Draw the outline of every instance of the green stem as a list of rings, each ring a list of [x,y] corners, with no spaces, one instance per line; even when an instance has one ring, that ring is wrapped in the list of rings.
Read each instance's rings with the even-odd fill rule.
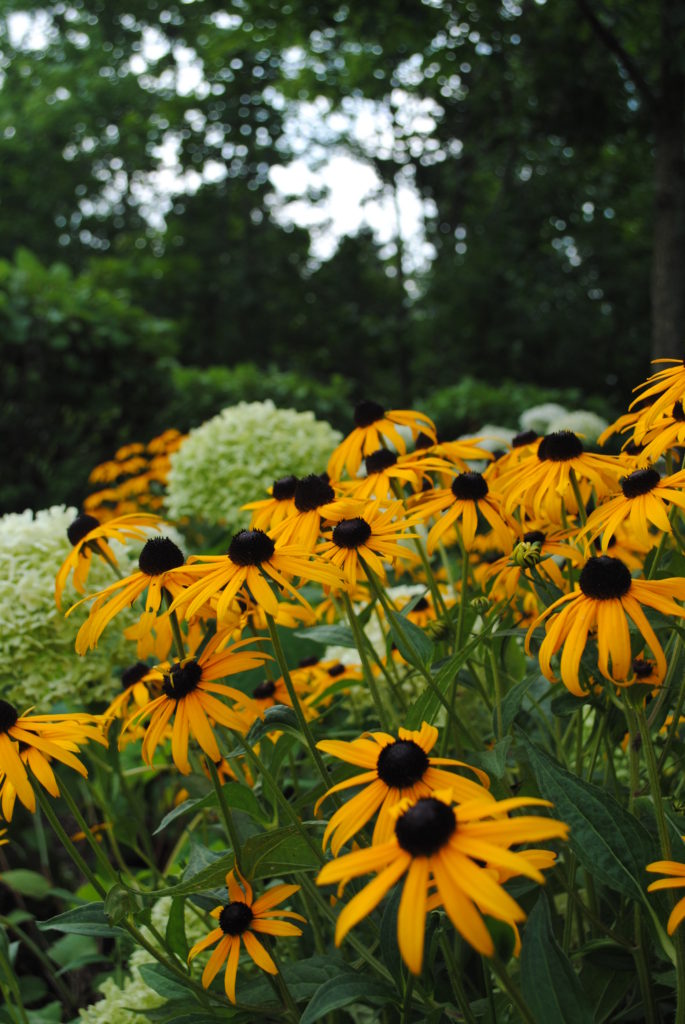
[[[656,1010],[648,966],[644,948],[644,938],[645,934],[643,925],[641,908],[636,904],[634,908],[634,927],[635,945],[633,951],[633,956],[637,970],[639,986],[643,1001],[644,1017],[646,1024],[657,1024]]]
[[[233,850],[234,858],[234,866],[237,872],[242,875],[239,858],[240,842],[230,808],[229,807],[214,763],[210,757],[207,757],[206,761],[217,798],[219,806],[226,830]]]
[[[386,732],[390,729],[386,713],[376,681],[369,663],[366,648],[366,637],[358,621],[348,592],[343,590],[343,600],[348,620],[352,629],[361,661],[364,678],[371,694],[381,727]]]
[[[267,625],[275,655],[301,731],[318,772],[327,790],[330,785],[328,774],[325,765],[317,748],[315,740],[305,716],[291,678],[278,633],[275,621],[271,615],[265,611]]]
[[[109,861],[103,852],[101,846],[92,833],[89,825],[81,813],[79,808],[73,798],[69,789],[62,779],[60,786],[60,794],[64,800],[83,833],[85,838],[94,854],[97,862],[103,872],[105,877],[109,877],[112,881],[116,881],[117,876]]]
[[[536,1024],[535,1020],[528,1008],[519,989],[514,984],[510,978],[503,963],[497,957],[493,957],[490,961],[491,968],[501,988],[508,996],[510,1000],[516,1008],[525,1024]]]
[[[411,1016],[412,999],[414,984],[414,975],[410,972],[408,976],[405,988],[404,995],[401,1020],[402,1024],[409,1024]]]
[[[578,506],[578,511],[579,523],[581,527],[585,526],[587,520],[587,516],[584,502],[581,494],[579,484],[574,469],[571,467],[569,474],[570,483]]]
[[[175,647],[178,658],[182,661],[185,657],[185,647],[183,635],[180,626],[175,610],[169,612],[169,618]],[[173,597],[166,589],[164,592],[167,604],[169,609],[173,601]]]
[[[9,962],[0,948],[0,972],[7,981],[7,985],[2,987],[9,990],[13,997],[18,1017],[22,1024],[29,1024],[29,1019],[23,1004],[18,983],[15,975]],[[4,992],[7,1009],[11,1012],[12,1004]]]
[[[440,947],[448,967],[448,974],[453,993],[464,1020],[466,1024],[477,1024],[476,1019],[471,1010],[468,998],[462,984],[462,970],[456,962],[455,958],[451,949],[447,935],[443,935],[440,940]]]
[[[503,738],[503,726],[502,703],[503,698],[501,678],[495,653],[491,646],[488,646],[488,653],[493,679],[495,695],[495,703],[497,734],[496,738],[499,740]]]
[[[96,876],[82,857],[75,845],[62,826],[53,809],[48,799],[43,792],[37,780],[34,788],[38,801],[45,816],[62,844],[74,863],[103,900],[106,895],[106,891]]]
[[[68,1007],[74,1007],[74,997],[69,989],[64,983],[54,972],[54,965],[35,941],[18,925],[6,917],[0,915],[0,925],[14,932],[18,938],[41,964],[46,977],[53,986],[60,997]]]

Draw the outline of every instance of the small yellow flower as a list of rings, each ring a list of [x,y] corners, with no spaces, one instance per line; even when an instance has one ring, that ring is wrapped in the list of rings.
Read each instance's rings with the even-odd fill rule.
[[[191,948],[188,958],[189,963],[201,952],[218,943],[203,971],[202,986],[208,988],[225,962],[224,986],[226,995],[230,1002],[235,1003],[236,980],[241,944],[258,967],[271,974],[277,974],[278,970],[272,958],[257,937],[258,933],[274,936],[298,936],[302,934],[301,929],[282,918],[290,918],[305,923],[305,918],[295,912],[273,909],[298,891],[300,886],[283,884],[274,886],[257,899],[253,900],[253,891],[249,883],[236,871],[231,871],[226,877],[229,901],[225,906],[218,906],[211,911],[211,916],[218,920],[218,926]]]

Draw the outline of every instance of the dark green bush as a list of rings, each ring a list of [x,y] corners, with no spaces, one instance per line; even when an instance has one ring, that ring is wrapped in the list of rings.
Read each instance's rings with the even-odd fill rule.
[[[332,375],[325,383],[294,371],[283,371],[272,365],[262,368],[253,363],[245,362],[231,367],[215,366],[204,368],[171,364],[172,392],[165,407],[166,425],[186,431],[215,415],[223,408],[244,401],[251,402],[271,399],[277,407],[313,412],[317,419],[323,419],[346,433],[352,428],[353,383],[341,375]]]
[[[486,422],[516,429],[519,425],[519,417],[525,410],[543,403],[555,402],[571,410],[582,409],[591,410],[608,419],[616,415],[601,396],[587,396],[578,388],[549,388],[505,379],[496,385],[465,375],[458,383],[433,391],[424,397],[417,398],[414,407],[428,414],[434,420],[441,436],[450,439],[464,433],[478,431]]]
[[[0,485],[0,511],[11,511],[63,502],[78,504],[84,497],[89,469],[110,456],[119,445],[131,439],[151,436],[157,430],[159,405],[170,391],[170,375],[161,358],[173,354],[175,345],[172,325],[131,305],[125,290],[108,290],[96,285],[88,272],[75,277],[67,266],[57,263],[45,268],[28,250],[18,250],[14,263],[0,260],[0,336],[2,340],[3,372],[0,381],[0,434],[3,440],[3,476]]]

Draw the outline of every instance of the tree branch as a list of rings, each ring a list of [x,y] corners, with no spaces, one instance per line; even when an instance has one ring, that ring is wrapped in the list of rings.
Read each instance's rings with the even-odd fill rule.
[[[648,106],[653,109],[658,105],[658,100],[633,58],[629,55],[613,32],[603,23],[593,9],[589,0],[576,0],[577,5],[596,35],[604,45],[617,59],[634,84]]]

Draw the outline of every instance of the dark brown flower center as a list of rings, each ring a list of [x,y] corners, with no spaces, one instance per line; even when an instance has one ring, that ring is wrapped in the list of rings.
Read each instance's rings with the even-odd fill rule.
[[[384,408],[377,403],[372,401],[362,400],[355,405],[354,414],[355,427],[365,428],[384,418],[385,414]]]
[[[345,673],[345,666],[339,663],[332,666],[327,670],[327,673],[330,677],[335,678]]]
[[[272,494],[273,498],[279,501],[287,500],[294,497],[297,479],[294,475],[289,475],[274,481],[272,488]]]
[[[523,535],[523,541],[531,544],[536,543],[543,544],[545,540],[545,534],[541,531],[535,530],[527,532]]]
[[[253,690],[252,693],[253,698],[258,699],[268,699],[272,697],[275,691],[276,685],[272,680],[265,680],[257,685]]]
[[[428,601],[426,597],[421,596],[414,606],[413,611],[423,611],[427,610],[430,606]]]
[[[381,472],[397,463],[397,455],[389,450],[382,448],[364,458],[367,475]]]
[[[149,576],[157,576],[183,565],[185,561],[185,555],[171,539],[163,537],[156,537],[147,541],[139,556],[139,570]]]
[[[141,661],[125,669],[122,674],[121,681],[122,689],[126,689],[140,681],[150,671],[149,666],[145,663]]]
[[[452,493],[456,499],[465,500],[477,501],[484,498],[488,493],[488,484],[480,473],[470,471],[468,472],[460,473],[454,480],[451,486]]]
[[[355,549],[359,547],[367,541],[371,535],[371,528],[367,521],[360,517],[356,517],[351,519],[342,519],[335,527],[332,534],[333,543],[340,547],[350,549]]]
[[[620,598],[630,590],[632,580],[630,571],[620,559],[604,555],[588,559],[580,574],[579,584],[582,592],[588,597],[595,600],[608,600]]]
[[[424,432],[420,432],[416,438],[415,443],[415,449],[418,450],[426,449],[434,446],[435,442],[434,439]]]
[[[7,733],[16,723],[19,717],[17,710],[8,702],[4,700],[0,700],[0,733]]]
[[[511,443],[513,448],[525,446],[533,443],[539,436],[535,430],[527,430],[519,433],[514,436]]]
[[[673,419],[679,422],[685,422],[685,411],[683,407],[682,401],[678,400],[674,405],[672,411],[672,415]]]
[[[245,932],[249,927],[252,922],[254,916],[251,907],[241,901],[234,901],[225,906],[222,910],[219,916],[219,925],[225,935],[238,936]]]
[[[378,776],[385,784],[391,788],[404,789],[413,786],[422,778],[429,766],[429,759],[425,751],[413,740],[399,739],[383,747],[378,757],[376,768]]]
[[[188,695],[196,689],[202,677],[202,669],[198,662],[194,659],[182,664],[175,664],[166,676],[162,688],[166,696],[177,701]]]
[[[571,431],[565,430],[546,435],[539,444],[537,455],[540,460],[553,461],[568,461],[581,455],[584,451],[582,443],[578,437]]]
[[[426,797],[419,800],[398,818],[395,827],[395,833],[400,847],[414,857],[421,856],[432,856],[444,846],[456,829],[457,825],[456,815],[452,807],[433,797]]]
[[[311,474],[297,481],[294,493],[295,507],[301,512],[312,511],[335,500],[335,492],[329,483],[316,474]]]
[[[637,678],[648,678],[652,673],[654,669],[654,664],[646,659],[637,658],[632,661],[633,672]]]
[[[81,514],[73,521],[67,529],[67,536],[71,544],[75,546],[86,536],[100,525],[99,521],[92,515],[85,514]]]
[[[298,668],[304,668],[311,667],[317,664],[321,660],[317,655],[311,655],[301,659],[298,663]]]
[[[257,529],[243,530],[234,536],[229,547],[228,556],[234,564],[241,566],[255,566],[269,560],[275,552],[275,543],[264,531]]]
[[[656,487],[660,480],[660,474],[654,468],[638,469],[620,480],[620,483],[624,496],[630,499],[648,493]]]

